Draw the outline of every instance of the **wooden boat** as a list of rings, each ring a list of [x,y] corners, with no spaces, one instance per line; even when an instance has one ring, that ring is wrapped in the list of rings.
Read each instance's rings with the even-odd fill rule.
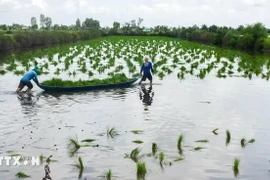
[[[51,91],[57,92],[61,91],[63,92],[80,91],[84,91],[100,89],[113,88],[129,87],[130,86],[140,78],[139,75],[138,77],[132,78],[128,81],[119,83],[107,84],[90,85],[88,86],[71,86],[73,87],[65,86],[48,86],[40,84],[37,84],[39,87],[45,91]]]

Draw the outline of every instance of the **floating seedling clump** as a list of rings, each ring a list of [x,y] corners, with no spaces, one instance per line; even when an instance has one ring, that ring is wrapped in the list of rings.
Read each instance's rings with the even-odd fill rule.
[[[112,84],[116,83],[127,82],[129,79],[123,74],[114,74],[113,77],[108,78],[100,80],[101,79],[88,80],[90,81],[84,80],[74,81],[58,79],[59,78],[54,78],[50,80],[44,81],[42,84],[42,85],[51,86],[71,87],[80,86],[98,85],[101,84]]]
[[[22,172],[18,172],[15,176],[19,179],[31,178],[29,177],[32,177]]]

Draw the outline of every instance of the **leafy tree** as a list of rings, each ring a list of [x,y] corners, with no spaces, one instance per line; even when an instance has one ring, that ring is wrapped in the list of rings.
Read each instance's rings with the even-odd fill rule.
[[[139,17],[137,23],[138,27],[140,27],[143,21],[143,20],[144,19]]]
[[[86,19],[83,23],[83,27],[90,29],[96,30],[100,29],[100,24],[98,20],[95,20],[91,18],[86,18]]]
[[[233,30],[228,30],[223,39],[223,45],[227,46],[228,47],[234,48],[236,46],[237,42],[237,33]]]
[[[208,31],[208,29],[207,25],[203,24],[201,28],[203,30]]]
[[[41,14],[40,17],[40,27],[43,28],[45,24],[45,15]]]
[[[79,17],[76,21],[76,27],[79,28],[81,27],[81,23]]]
[[[237,31],[241,32],[244,28],[243,24],[242,26],[241,24],[239,27],[238,25]]]
[[[254,36],[253,38],[252,34],[249,34],[247,33],[243,35],[238,38],[237,45],[238,48],[249,50],[247,49],[253,49],[254,47]]]
[[[118,30],[120,27],[120,23],[118,22],[114,22],[113,25],[113,29]]]
[[[7,30],[7,25],[3,24],[4,25],[0,25],[0,29]]]
[[[54,24],[53,29],[55,30],[59,30],[60,29],[60,25],[56,24]]]
[[[37,29],[38,27],[37,22],[37,18],[35,17],[31,17],[31,26],[33,29]]]
[[[209,31],[212,32],[216,33],[218,29],[218,26],[214,25],[213,25],[209,27]]]
[[[52,23],[52,19],[50,17],[46,17],[44,21],[46,28],[47,29],[49,29],[51,27]]]

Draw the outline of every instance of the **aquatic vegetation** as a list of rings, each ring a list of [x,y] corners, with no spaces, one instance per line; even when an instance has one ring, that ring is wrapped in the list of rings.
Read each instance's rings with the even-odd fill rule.
[[[195,151],[199,151],[203,149],[206,149],[204,148],[199,146],[194,148]]]
[[[231,139],[231,135],[229,130],[226,130],[226,145],[228,145],[229,144]]]
[[[145,180],[145,176],[147,172],[146,165],[144,162],[138,162],[137,165],[137,179],[140,180]]]
[[[246,140],[245,138],[244,138],[242,138],[240,142],[242,147],[246,147],[246,143],[247,145]]]
[[[162,166],[162,165],[164,162],[165,156],[163,152],[160,152],[159,157],[159,162],[161,166]]]
[[[80,143],[79,145],[79,139],[78,141],[77,137],[73,138],[68,139],[68,143],[67,147],[69,151],[70,156],[73,156],[81,147]]]
[[[99,177],[102,177],[103,180],[112,180],[113,177],[115,177],[117,176],[113,176],[111,169],[110,169],[102,175]]]
[[[212,131],[214,133],[212,134],[218,135],[218,133],[216,131],[220,128],[217,128]]]
[[[177,158],[173,161],[176,162],[184,160],[184,158],[180,157]]]
[[[255,139],[250,139],[247,143],[251,144],[255,142]]]
[[[141,134],[145,131],[141,130],[132,130],[131,132],[135,134]]]
[[[22,172],[18,172],[15,176],[19,179],[31,178],[30,177],[32,176],[26,175],[26,174]]]
[[[255,142],[255,139],[251,139],[248,141],[244,138],[242,138],[240,142],[242,147],[244,148],[245,147],[249,144],[251,144]]]
[[[198,140],[194,142],[204,143],[208,143],[210,141],[206,140]]]
[[[116,83],[125,82],[129,80],[125,75],[126,74],[114,74],[114,76],[109,78],[103,79],[99,80],[101,79],[87,80],[89,81],[85,80],[86,81],[82,80],[76,81],[64,80],[56,78],[42,82],[43,85],[52,86],[61,86],[65,87],[82,86],[94,85],[103,84],[111,84]]]
[[[85,139],[80,142],[86,142],[90,143],[96,140],[94,139]]]
[[[4,70],[0,70],[0,74],[2,75],[6,74],[6,71]]]
[[[39,157],[40,162],[43,163],[44,161],[45,160],[49,157],[43,156],[43,155],[42,153]],[[57,160],[51,159],[50,158],[50,162],[57,162]],[[53,155],[49,156],[52,157],[52,156]]]
[[[145,155],[141,155],[140,152],[142,151],[138,148],[136,148],[132,150],[130,154],[125,154],[126,159],[127,158],[130,158],[132,160],[136,163],[140,161],[139,160]]]
[[[83,162],[81,157],[79,157],[78,160],[78,162],[72,166],[76,167],[79,171],[79,175],[78,178],[80,179],[81,178],[83,174],[84,168]]]
[[[233,169],[235,177],[238,177],[239,173],[239,169],[240,159],[239,158],[235,158],[234,161],[233,165]]]
[[[157,152],[158,148],[156,143],[152,143],[152,153],[154,156]]]
[[[115,128],[114,127],[112,128],[107,127],[107,137],[109,137],[113,138],[118,135],[119,135]]]
[[[182,148],[182,144],[184,139],[184,135],[182,134],[178,137],[177,146],[178,150],[181,155],[183,151]]]
[[[137,144],[142,144],[144,142],[140,140],[133,140],[135,141],[131,141]]]

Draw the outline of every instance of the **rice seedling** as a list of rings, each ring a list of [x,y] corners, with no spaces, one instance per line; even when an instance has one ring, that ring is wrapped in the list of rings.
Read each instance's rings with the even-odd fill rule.
[[[138,148],[136,148],[132,150],[130,154],[125,154],[126,159],[127,158],[130,158],[132,160],[136,163],[140,161],[139,160],[145,155],[141,155],[140,152],[142,151]]]
[[[219,129],[217,128],[213,130],[212,133],[216,135],[218,135],[217,130]]]
[[[164,162],[165,156],[163,152],[160,152],[159,157],[159,162],[161,166],[162,166]]]
[[[158,148],[156,143],[152,143],[152,153],[154,156],[157,152]]]
[[[247,143],[251,144],[255,142],[255,139],[250,139]]]
[[[40,162],[43,163],[45,159],[46,160],[48,157],[42,155],[44,154],[41,154],[39,157]],[[58,161],[54,159],[50,159],[50,161],[51,162],[56,162]],[[52,155],[50,156],[49,157],[50,158],[52,157]]]
[[[131,132],[135,134],[141,134],[145,131],[141,130],[132,130]]]
[[[26,175],[26,174],[22,172],[18,172],[15,176],[19,179],[31,178],[30,177],[32,176]]]
[[[107,127],[107,137],[109,137],[113,138],[118,135],[119,135],[115,128],[114,127],[112,128]]]
[[[135,140],[131,142],[138,144],[142,144],[144,142],[140,140]]]
[[[245,138],[242,138],[240,142],[242,147],[244,147],[242,148],[246,147],[246,143],[247,145],[246,140]]]
[[[68,144],[67,146],[70,156],[73,156],[81,147],[81,145],[80,145],[78,140],[76,136],[75,138],[72,138],[68,139]]]
[[[85,139],[80,142],[86,142],[90,143],[96,140],[94,139]]]
[[[79,175],[78,178],[80,179],[81,178],[83,174],[84,168],[83,162],[81,157],[79,157],[78,160],[78,162],[72,166],[76,167],[79,171]]]
[[[231,139],[231,135],[229,130],[226,130],[226,145],[228,145],[229,144]]]
[[[203,149],[206,149],[204,148],[199,146],[194,148],[195,151],[199,151]]]
[[[64,80],[57,78],[52,78],[51,80],[47,80],[42,83],[43,85],[52,86],[83,86],[90,85],[105,84],[109,84],[116,83],[125,82],[129,80],[126,76],[126,75],[122,73],[123,74],[114,74],[112,77],[104,79],[100,79],[86,80],[70,81],[72,80]],[[73,74],[74,76],[74,73]]]
[[[235,177],[238,177],[239,173],[239,169],[240,159],[239,158],[235,158],[234,161],[233,165],[233,169]]]
[[[114,177],[115,177],[117,176],[113,176],[111,169],[110,169],[102,175],[99,177],[102,177],[103,180],[110,180]]]
[[[146,165],[144,162],[138,162],[137,165],[137,179],[140,180],[145,180],[145,176],[147,172]]]
[[[184,158],[180,157],[177,158],[173,161],[176,162],[184,160]]]
[[[4,70],[0,70],[0,74],[2,75],[6,74],[6,71]]]
[[[177,145],[177,149],[178,147],[179,154],[182,154],[183,150],[182,152],[182,146],[184,138],[184,136],[182,133],[178,138]]]
[[[206,140],[198,140],[194,142],[204,143],[208,143],[210,141]]]

